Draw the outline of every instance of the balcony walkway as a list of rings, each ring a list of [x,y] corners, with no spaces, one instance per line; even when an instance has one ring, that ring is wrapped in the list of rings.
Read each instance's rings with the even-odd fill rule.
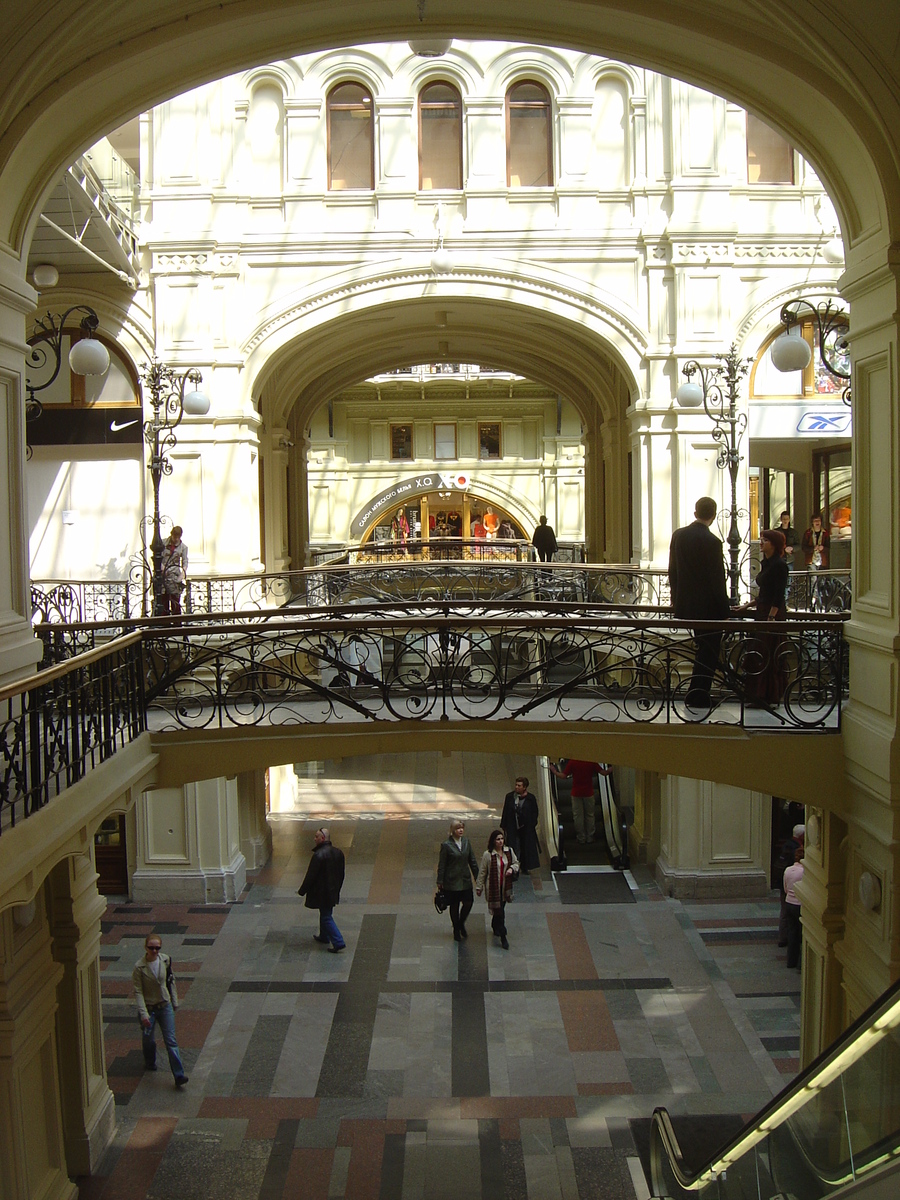
[[[663,897],[645,867],[632,871],[632,903],[562,904],[547,866],[519,883],[507,916],[511,950],[504,952],[492,937],[483,901],[476,900],[466,941],[457,945],[431,903],[437,854],[451,815],[464,815],[475,851],[481,852],[515,773],[537,774],[528,756],[421,753],[324,764],[324,775],[309,782],[299,810],[274,819],[273,861],[254,877],[238,904],[216,907],[108,905],[101,952],[107,1063],[121,1125],[94,1178],[80,1180],[80,1200],[339,1200],[598,1200],[642,1200],[648,1195],[641,1166],[652,1109],[661,1104],[682,1118],[678,1135],[699,1154],[735,1130],[789,1080],[798,1068],[800,979],[776,944],[777,895],[754,902],[678,902]],[[177,1092],[161,1054],[157,1073],[144,1074],[129,975],[151,930],[173,958],[183,1000],[176,1026],[191,1083]],[[349,948],[334,956],[311,940],[317,924],[295,893],[308,863],[313,831],[325,819],[347,857],[348,873],[337,918]]]

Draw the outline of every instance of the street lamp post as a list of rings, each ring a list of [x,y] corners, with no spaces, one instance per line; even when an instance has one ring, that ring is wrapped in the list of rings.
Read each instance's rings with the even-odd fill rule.
[[[702,407],[713,423],[712,437],[719,447],[716,463],[720,470],[729,470],[731,505],[728,537],[730,598],[733,605],[740,604],[739,586],[741,537],[738,524],[739,510],[737,498],[738,467],[742,459],[739,449],[747,424],[747,414],[738,408],[739,383],[749,370],[750,361],[739,359],[736,346],[733,342],[727,353],[713,356],[720,361],[718,366],[701,365],[697,360],[688,361],[682,369],[687,381],[678,388],[676,398],[679,405],[685,408]],[[692,382],[694,374],[699,375],[699,383]]]
[[[149,467],[153,489],[152,537],[150,546],[152,563],[152,615],[160,615],[164,588],[162,561],[164,544],[161,534],[160,487],[162,477],[172,475],[173,467],[169,454],[177,444],[175,431],[185,414],[203,416],[209,411],[210,399],[196,389],[202,381],[202,374],[196,369],[189,369],[180,374],[154,357],[150,362],[142,365],[140,373],[145,396],[153,410],[143,426],[144,439],[150,450]],[[188,382],[193,388],[187,392]]]

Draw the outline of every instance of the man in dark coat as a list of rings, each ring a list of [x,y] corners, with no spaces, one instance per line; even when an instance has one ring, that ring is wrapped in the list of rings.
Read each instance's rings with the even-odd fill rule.
[[[313,935],[315,940],[323,944],[331,942],[330,952],[339,953],[345,949],[345,941],[333,918],[333,909],[338,904],[345,871],[345,859],[342,851],[331,843],[329,828],[323,827],[315,832],[315,845],[307,872],[298,894],[305,897],[305,907],[319,910],[319,933]]]
[[[673,613],[677,619],[687,621],[706,620],[713,621],[726,620],[730,615],[730,604],[726,587],[722,542],[709,530],[718,512],[715,500],[709,497],[700,497],[695,506],[694,523],[675,530],[671,539],[668,571]],[[721,642],[721,632],[695,632],[695,659],[686,703],[693,708],[709,709],[711,688]]]
[[[553,528],[548,524],[546,515],[540,515],[538,526],[535,528],[532,540],[532,544],[538,553],[541,562],[549,562],[558,548],[557,540]]]
[[[537,832],[539,813],[537,798],[528,790],[529,780],[525,776],[516,778],[513,791],[506,794],[499,827],[504,831],[506,845],[512,848],[519,860],[521,873],[526,874],[540,866],[540,856]]]

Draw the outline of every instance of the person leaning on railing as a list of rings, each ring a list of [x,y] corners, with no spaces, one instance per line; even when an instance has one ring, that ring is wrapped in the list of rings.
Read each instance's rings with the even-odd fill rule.
[[[782,652],[784,637],[779,632],[759,631],[752,638],[742,660],[747,671],[746,696],[751,703],[774,705],[780,703],[788,682]],[[756,578],[758,593],[754,608],[754,619],[761,622],[784,621],[787,615],[785,599],[789,574],[785,555],[785,538],[782,530],[764,530],[760,538],[762,558],[760,570]],[[735,612],[743,612],[750,608],[750,604],[739,607]]]

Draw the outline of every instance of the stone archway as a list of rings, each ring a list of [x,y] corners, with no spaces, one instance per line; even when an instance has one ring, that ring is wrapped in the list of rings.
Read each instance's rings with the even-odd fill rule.
[[[266,431],[262,439],[265,476],[267,558],[272,558],[268,547],[287,546],[285,531],[290,510],[293,533],[289,555],[296,566],[304,559],[308,524],[306,458],[309,425],[314,414],[344,389],[381,372],[433,360],[437,349],[435,314],[446,323],[439,335],[448,341],[450,358],[521,375],[572,403],[580,418],[584,451],[585,537],[590,561],[629,560],[625,407],[637,396],[643,345],[638,323],[598,289],[577,292],[551,279],[541,284],[523,273],[456,270],[449,281],[437,281],[420,263],[355,287],[351,296],[339,285],[319,304],[286,301],[250,341],[245,387],[254,394]]]

